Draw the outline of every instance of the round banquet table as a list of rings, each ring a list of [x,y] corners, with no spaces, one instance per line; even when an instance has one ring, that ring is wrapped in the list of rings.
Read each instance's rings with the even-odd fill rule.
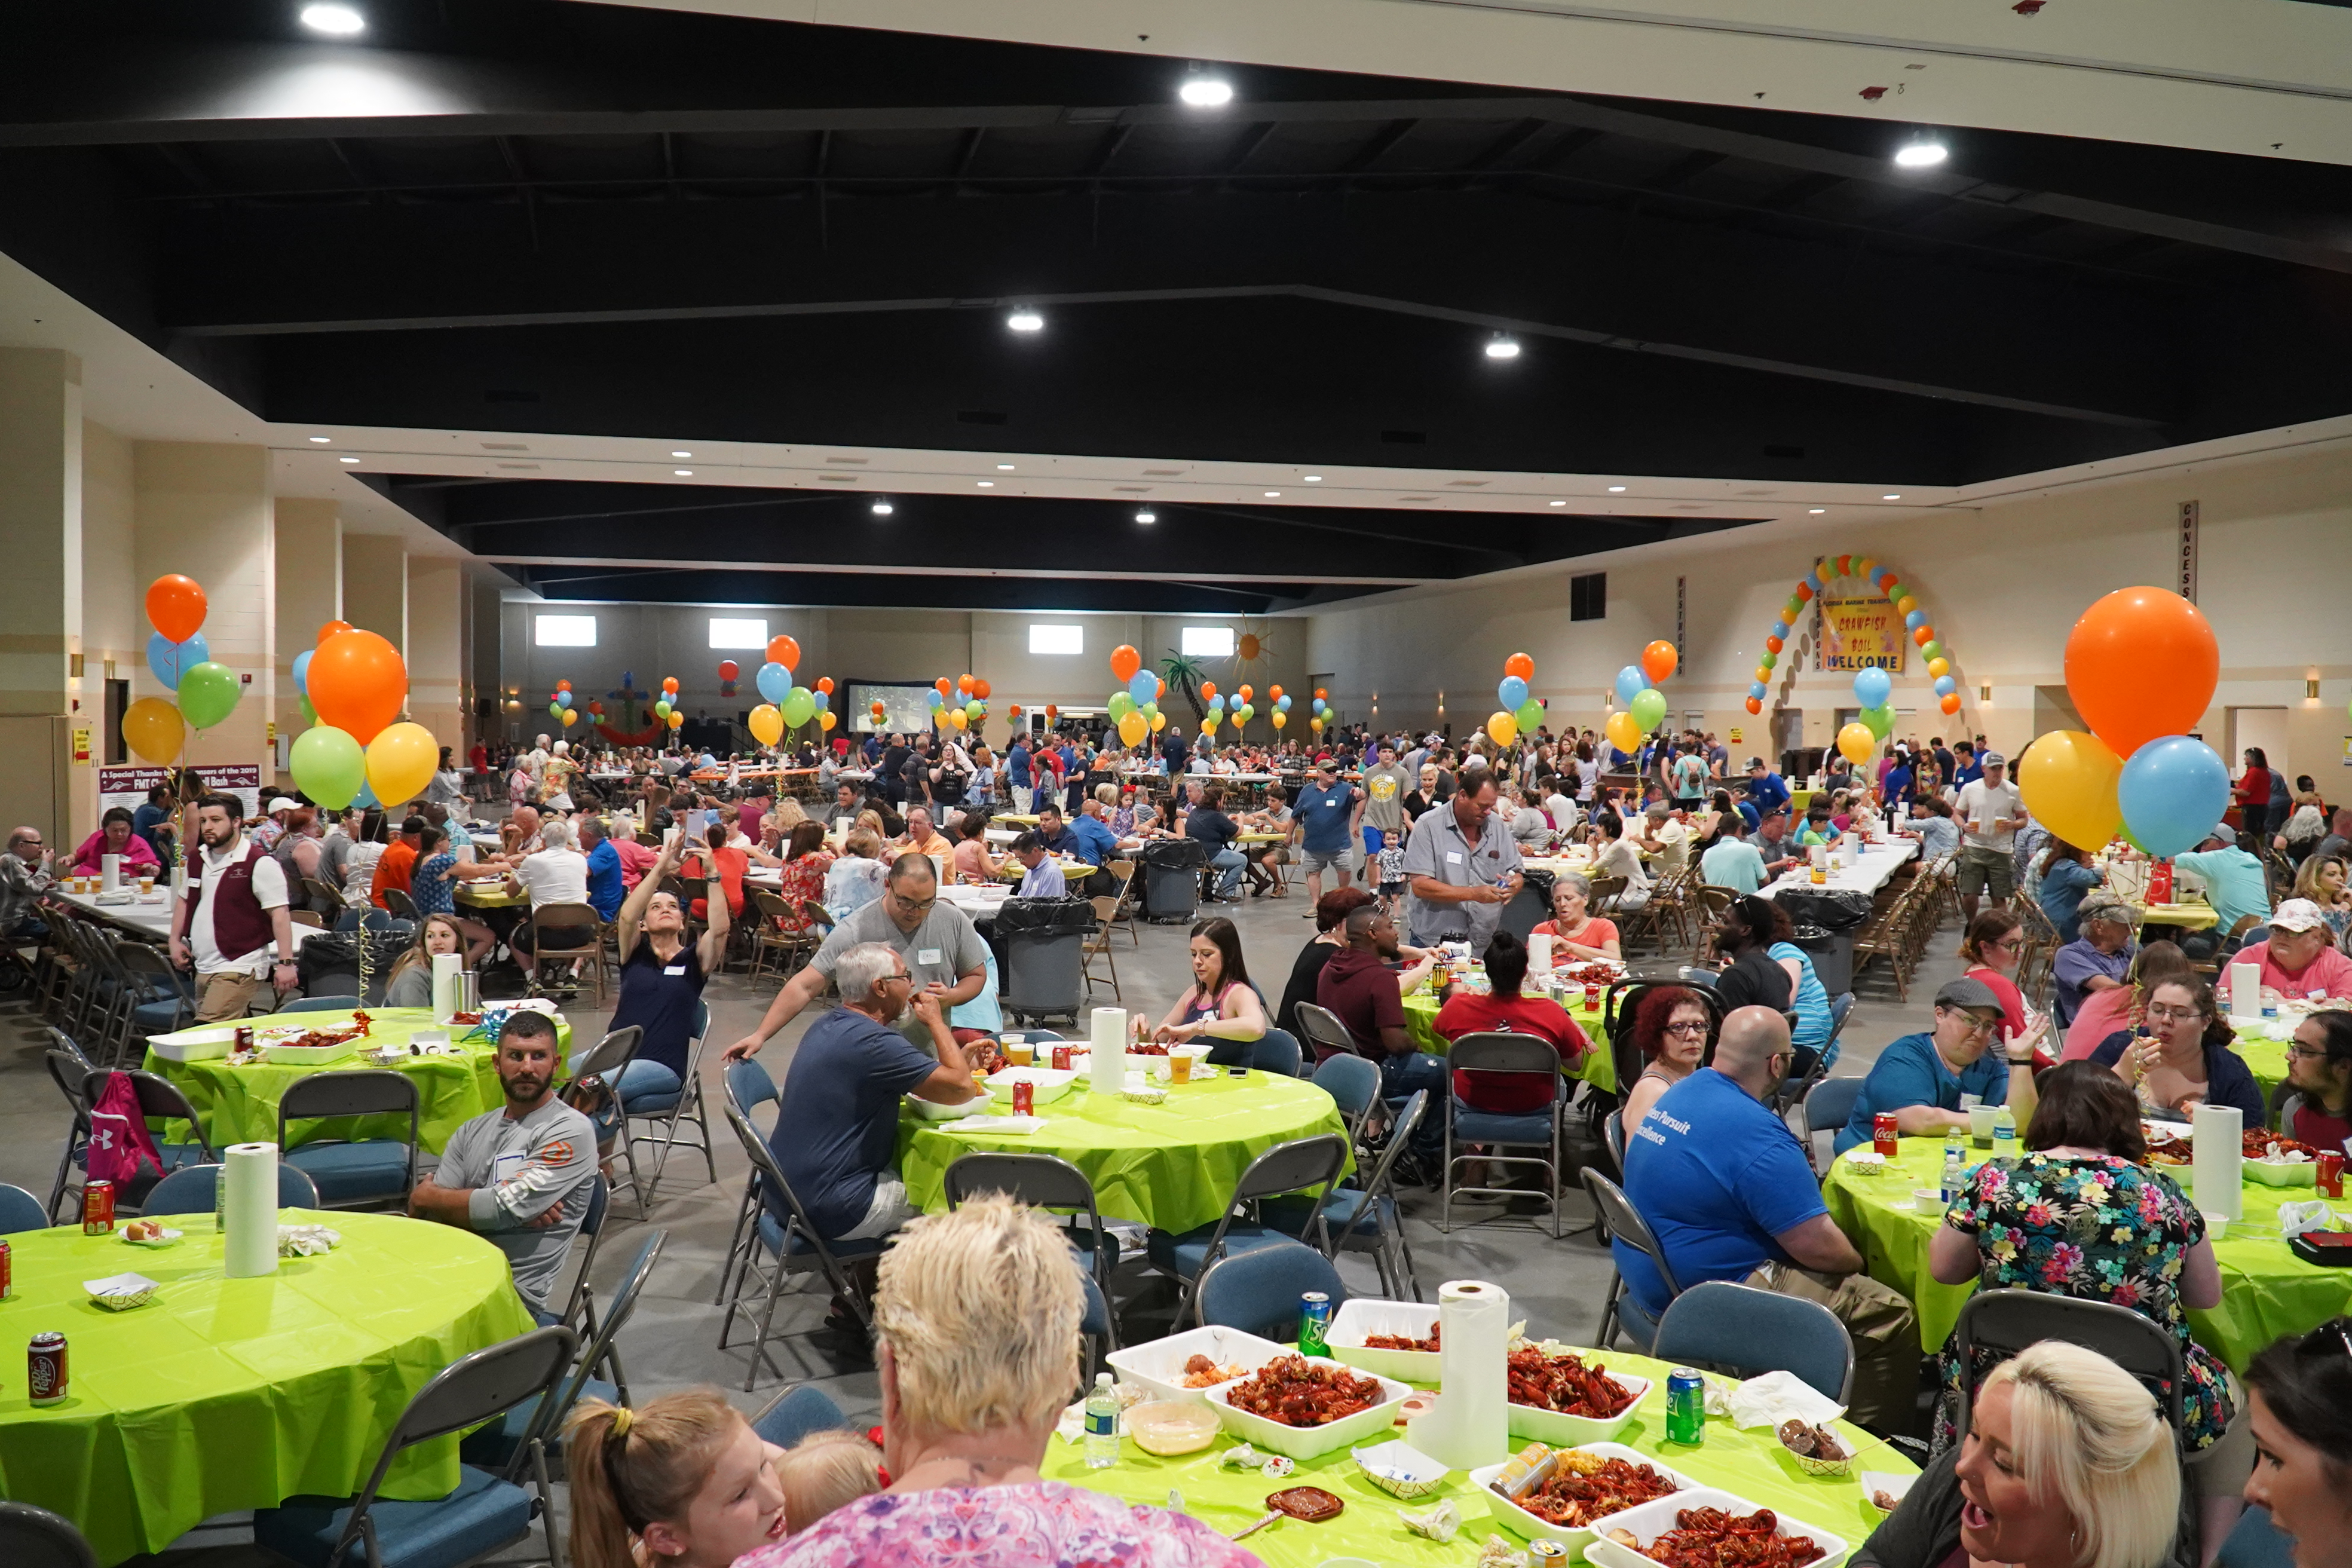
[[[1123,1437],[1118,1465],[1100,1470],[1087,1469],[1079,1443],[1050,1438],[1043,1476],[1144,1504],[1167,1506],[1171,1489],[1181,1493],[1185,1511],[1228,1535],[1262,1516],[1266,1494],[1288,1486],[1315,1485],[1339,1496],[1348,1506],[1340,1516],[1321,1525],[1282,1520],[1250,1537],[1244,1546],[1274,1568],[1307,1568],[1349,1555],[1385,1564],[1469,1565],[1489,1534],[1500,1533],[1524,1553],[1526,1541],[1493,1519],[1465,1471],[1454,1471],[1431,1494],[1404,1502],[1374,1487],[1353,1464],[1347,1448],[1297,1465],[1295,1476],[1277,1481],[1255,1471],[1221,1471],[1216,1457],[1235,1440],[1222,1433],[1209,1449],[1174,1458],[1151,1457]],[[1588,1363],[1649,1378],[1653,1384],[1635,1417],[1616,1440],[1687,1476],[1837,1535],[1857,1547],[1884,1518],[1869,1505],[1858,1479],[1863,1469],[1908,1475],[1917,1468],[1895,1450],[1848,1423],[1834,1424],[1860,1461],[1847,1478],[1809,1477],[1784,1455],[1769,1429],[1739,1430],[1719,1416],[1707,1419],[1703,1446],[1670,1447],[1663,1441],[1668,1363],[1629,1353],[1582,1351]],[[1426,1510],[1442,1498],[1452,1498],[1462,1516],[1462,1530],[1450,1545],[1412,1534],[1398,1521],[1399,1509]],[[1707,1382],[1727,1386],[1733,1380],[1707,1373]]]
[[[1618,1089],[1615,1066],[1601,1009],[1585,1007],[1580,992],[1572,1005],[1563,1005],[1563,1009],[1591,1043],[1592,1047],[1573,1069],[1564,1069],[1567,1076],[1612,1093]],[[1450,1042],[1435,1031],[1435,1019],[1442,1005],[1427,986],[1402,999],[1407,1030],[1417,1050],[1443,1057],[1449,1053]]]
[[[2311,1187],[2277,1188],[2249,1181],[2242,1184],[2242,1219],[2224,1226],[2208,1223],[2225,1289],[2220,1307],[2187,1313],[2194,1339],[2242,1373],[2253,1355],[2283,1334],[2300,1333],[2352,1308],[2352,1271],[2310,1265],[2296,1258],[2278,1236],[2276,1215],[2282,1202],[2311,1200]],[[1940,1138],[1904,1138],[1885,1175],[1864,1176],[1842,1156],[1824,1180],[1824,1196],[1831,1216],[1864,1253],[1868,1274],[1910,1299],[1916,1310],[1924,1352],[1940,1352],[1975,1284],[1947,1286],[1935,1281],[1928,1271],[1928,1248],[1944,1212],[1939,1204],[1911,1207],[1911,1191],[1937,1184],[1943,1154]],[[2337,1204],[2338,1216],[2352,1215],[2352,1205]],[[2186,1168],[2158,1167],[2177,1176]]]
[[[903,1111],[897,1137],[900,1168],[910,1203],[929,1213],[944,1210],[944,1171],[958,1156],[975,1151],[1051,1153],[1076,1164],[1093,1183],[1100,1213],[1176,1233],[1215,1222],[1226,1210],[1239,1178],[1253,1159],[1276,1143],[1328,1132],[1346,1138],[1346,1126],[1330,1094],[1307,1081],[1252,1071],[1238,1079],[1217,1068],[1217,1077],[1168,1087],[1169,1098],[1156,1107],[1094,1094],[1082,1077],[1069,1094],[1036,1108],[1045,1125],[1034,1133],[992,1132],[989,1124],[1008,1110],[1002,1101],[988,1113],[950,1121],[928,1121]]]
[[[217,1151],[231,1143],[277,1141],[278,1104],[289,1085],[314,1073],[382,1069],[359,1054],[321,1068],[263,1062],[235,1068],[223,1058],[183,1063],[160,1057],[151,1048],[142,1066],[178,1087],[196,1110],[207,1142]],[[393,1068],[415,1081],[420,1094],[419,1141],[425,1150],[438,1153],[463,1122],[503,1104],[493,1046],[481,1039],[465,1040],[467,1027],[454,1025],[447,1030],[462,1057],[410,1056]],[[416,1031],[435,1029],[430,1008],[369,1008],[372,1041],[405,1045]],[[338,1138],[406,1138],[404,1116],[367,1117],[332,1130]],[[313,1012],[285,1015],[283,1021],[323,1028],[349,1025],[352,1013]],[[559,1015],[556,1020],[559,1047],[569,1053],[571,1027]],[[293,1147],[307,1140],[296,1128]]]
[[[513,1289],[505,1256],[485,1239],[453,1227],[391,1215],[281,1211],[287,1220],[324,1223],[341,1232],[342,1243],[328,1254],[282,1261],[275,1275],[227,1280],[221,1241],[211,1216],[174,1216],[186,1237],[172,1248],[141,1248],[68,1226],[13,1235],[15,1291],[0,1304],[0,1331],[11,1346],[54,1329],[68,1336],[68,1399],[55,1406],[30,1406],[20,1363],[0,1384],[0,1496],[48,1508],[79,1525],[103,1564],[157,1551],[210,1515],[273,1506],[293,1495],[350,1496],[368,1479],[394,1419],[411,1398],[450,1361],[532,1330],[534,1322]],[[412,1448],[390,1470],[383,1495],[415,1500],[445,1496],[459,1480],[455,1437]],[[130,1270],[163,1287],[150,1304],[118,1314],[90,1303],[81,1282]]]
[[[2277,1021],[2232,1024],[2236,1033],[2235,1050],[2257,1081],[2267,1105],[2286,1076],[2288,1043],[2300,1018],[2283,1017]]]

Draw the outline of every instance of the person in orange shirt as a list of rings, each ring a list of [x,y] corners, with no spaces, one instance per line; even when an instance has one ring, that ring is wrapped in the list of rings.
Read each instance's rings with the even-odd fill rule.
[[[714,823],[706,829],[707,848],[698,848],[689,859],[688,879],[689,885],[703,885],[709,875],[699,863],[706,855],[716,868],[722,885],[730,918],[740,920],[745,905],[744,876],[751,863],[746,851],[728,845],[729,833],[725,825]],[[699,897],[693,899],[688,910],[691,920],[705,921],[709,920],[708,900]]]
[[[395,888],[405,894],[411,891],[411,880],[425,821],[421,816],[412,815],[403,820],[400,835],[386,847],[377,863],[371,882],[370,901],[378,909],[388,909],[385,899],[386,889]]]

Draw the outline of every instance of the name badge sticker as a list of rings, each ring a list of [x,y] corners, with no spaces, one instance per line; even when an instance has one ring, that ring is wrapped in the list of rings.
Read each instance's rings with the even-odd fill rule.
[[[664,967],[663,973],[666,976],[674,977],[685,977],[687,971],[687,966],[681,963]]]
[[[919,963],[928,965],[935,965],[940,963],[942,958],[941,950],[934,948],[919,949],[916,956]]]
[[[1463,855],[1457,851],[1447,851],[1445,858],[1448,864],[1460,865],[1463,861]]]

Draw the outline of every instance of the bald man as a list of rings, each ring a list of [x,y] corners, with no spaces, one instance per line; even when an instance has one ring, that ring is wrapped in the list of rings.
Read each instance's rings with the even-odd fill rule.
[[[1760,1005],[1732,1010],[1723,1022],[1712,1062],[1666,1090],[1626,1140],[1626,1195],[1650,1226],[1678,1288],[1719,1279],[1820,1302],[1846,1325],[1856,1357],[1850,1417],[1884,1433],[1909,1429],[1922,1359],[1913,1309],[1904,1298],[1862,1273],[1864,1258],[1827,1213],[1807,1152],[1787,1125],[1763,1104],[1789,1072],[1793,1047],[1784,1016]],[[1617,1268],[1635,1305],[1653,1318],[1663,1312],[1671,1296],[1649,1256],[1620,1237],[1612,1242]]]

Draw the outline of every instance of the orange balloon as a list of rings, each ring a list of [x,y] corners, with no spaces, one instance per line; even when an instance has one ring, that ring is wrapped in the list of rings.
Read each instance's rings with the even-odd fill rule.
[[[943,698],[950,694],[952,689],[952,683],[947,677],[937,678],[933,684],[934,689],[940,692]]]
[[[1054,704],[1049,704],[1045,710],[1048,720],[1055,720],[1058,718],[1058,706]]]
[[[796,640],[788,635],[781,635],[771,639],[767,651],[769,661],[784,666],[789,670],[796,668],[801,658],[801,649]]]
[[[1961,707],[1961,698],[1956,693],[1946,695],[1940,699],[1939,705],[1941,711],[1947,715],[1958,714]]]
[[[1283,689],[1279,684],[1270,686],[1268,693],[1270,700],[1278,702],[1283,694]]]
[[[819,678],[814,689],[829,695],[835,691],[835,684],[832,678],[828,677]]]
[[[975,684],[975,678],[968,672],[959,676],[956,685],[959,691],[967,695],[971,694]]]
[[[1166,695],[1167,687],[1164,679],[1155,677],[1156,690],[1154,700],[1156,701]]]
[[[1238,694],[1243,702],[1249,702],[1254,695],[1254,689],[1251,684],[1244,683],[1238,689]]]
[[[569,692],[572,689],[572,683],[567,679],[557,681],[556,689],[561,692]]]
[[[319,629],[316,645],[322,645],[331,637],[341,633],[355,629],[351,623],[339,619],[323,624]]]
[[[1784,645],[1781,638],[1775,637],[1769,637],[1764,640],[1768,651],[1777,654],[1782,651]]]
[[[1801,583],[1796,585],[1793,595],[1801,603],[1810,601],[1813,596],[1812,591],[1808,584]]]
[[[667,694],[676,694],[680,689],[680,683],[676,677],[665,678],[662,683],[662,689]]]
[[[2218,678],[2219,648],[2210,624],[2195,605],[2167,589],[2141,585],[2109,593],[2087,609],[2069,634],[2063,668],[2068,689],[2083,719],[2106,745],[2126,759],[2150,740],[2194,729],[2212,698]]]
[[[1213,682],[1208,681],[1202,681],[1199,687],[1199,692],[1203,700],[1214,698],[1217,694],[1217,689]]]
[[[881,718],[886,713],[886,706],[883,701],[876,700],[871,705],[871,711],[876,718]]]
[[[363,747],[397,719],[407,696],[406,670],[400,654],[388,640],[374,632],[355,629],[335,634],[314,652],[309,674],[309,698],[322,724],[346,731]]]
[[[1529,655],[1520,651],[1507,658],[1504,668],[1505,676],[1515,676],[1524,679],[1532,679],[1535,672],[1534,662]],[[1319,688],[1315,694],[1319,698],[1328,695]]]
[[[168,640],[174,643],[185,641],[201,628],[208,607],[205,593],[194,580],[183,574],[172,574],[157,577],[146,592],[145,608],[152,626]]]
[[[1929,642],[1935,640],[1936,633],[1931,624],[1924,624],[1913,631],[1913,639],[1916,645],[1923,647]]]
[[[1643,668],[1654,687],[1661,684],[1674,674],[1678,665],[1678,652],[1671,642],[1662,639],[1654,641],[1644,648],[1642,658]]]
[[[974,679],[971,694],[977,699],[983,700],[987,700],[991,694],[991,683],[983,678]]]
[[[1324,689],[1318,688],[1314,695],[1319,699],[1328,699],[1328,691]],[[1523,679],[1532,674],[1532,661],[1528,660],[1528,670],[1523,675]],[[1521,659],[1526,659],[1526,655],[1514,656]],[[1508,671],[1512,673],[1518,673],[1514,671]]]
[[[1140,656],[1131,645],[1121,644],[1110,654],[1110,668],[1116,679],[1122,684],[1131,679],[1142,665]]]
[[[1759,700],[1751,697],[1745,700],[1745,707],[1747,711],[1753,715],[1760,714],[1762,704]]]

